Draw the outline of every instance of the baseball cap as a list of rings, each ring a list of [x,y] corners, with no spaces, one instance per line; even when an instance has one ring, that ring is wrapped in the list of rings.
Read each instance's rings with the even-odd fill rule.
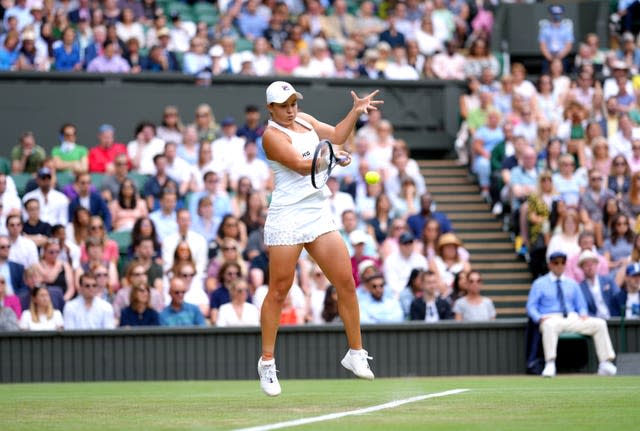
[[[555,5],[550,5],[548,9],[550,14],[553,15],[563,15],[564,13],[564,8],[562,5],[554,4]]]
[[[281,81],[275,81],[268,86],[266,90],[266,100],[267,104],[276,103],[282,103],[288,100],[291,96],[295,94],[299,100],[304,98],[301,93],[297,92],[293,86],[287,82]]]
[[[377,269],[376,265],[374,261],[370,259],[366,259],[364,260],[358,264],[357,271],[358,269],[358,274],[361,276],[366,269],[371,268]]]
[[[236,124],[234,117],[230,116],[229,116],[227,117],[226,117],[222,120],[221,125],[223,127],[234,125]]]
[[[350,233],[349,238],[350,241],[352,245],[358,245],[356,244],[366,243],[367,237],[366,233],[361,230],[357,229]]]
[[[567,254],[562,251],[555,251],[549,255],[549,261],[551,261],[555,259],[567,259]]]
[[[636,262],[636,263],[629,264],[626,269],[626,275],[629,276],[633,276],[640,275],[640,263]]]
[[[39,178],[42,178],[47,176],[51,177],[52,175],[52,174],[51,170],[47,167],[43,167],[38,170],[37,174]]]
[[[170,32],[168,28],[166,27],[161,27],[157,32],[157,37],[166,37],[170,36]]]
[[[413,242],[414,241],[414,237],[412,233],[408,232],[405,232],[401,234],[399,238],[399,243],[402,244],[408,244]]]
[[[589,260],[592,260],[597,262],[599,260],[597,255],[592,251],[590,250],[583,250],[579,256],[578,264],[581,265],[585,262]]]
[[[216,44],[209,49],[209,56],[214,57],[222,57],[224,53],[222,46]]]
[[[103,133],[109,131],[114,132],[115,130],[113,126],[109,124],[103,124],[98,128],[99,133]]]

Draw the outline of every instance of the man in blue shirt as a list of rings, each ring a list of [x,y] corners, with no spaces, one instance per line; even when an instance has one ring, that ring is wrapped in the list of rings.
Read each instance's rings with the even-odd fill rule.
[[[560,5],[550,5],[549,10],[552,20],[541,20],[539,24],[539,32],[538,39],[541,52],[545,58],[543,66],[543,72],[548,71],[549,65],[553,59],[557,58],[563,61],[566,70],[567,68],[566,57],[570,52],[573,46],[574,41],[573,24],[570,19],[563,19],[564,11],[564,7]]]
[[[188,288],[180,278],[174,277],[170,283],[169,293],[171,297],[171,302],[160,314],[160,326],[207,326],[200,309],[195,305],[184,302],[185,294]]]
[[[563,275],[568,255],[560,251],[550,254],[549,263],[550,272],[534,281],[530,291],[527,303],[527,313],[534,323],[539,324],[546,364],[542,373],[543,377],[553,377],[556,373],[555,359],[557,352],[558,336],[564,332],[574,332],[592,336],[599,362],[598,375],[615,375],[617,370],[612,361],[616,358],[609,335],[606,321],[596,317],[589,317],[586,303],[579,286],[575,281]]]

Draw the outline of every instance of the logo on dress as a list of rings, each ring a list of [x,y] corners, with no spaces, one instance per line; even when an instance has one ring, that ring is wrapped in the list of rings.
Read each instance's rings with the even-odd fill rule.
[[[302,156],[305,157],[309,156],[311,155],[310,151],[307,151],[303,153]]]

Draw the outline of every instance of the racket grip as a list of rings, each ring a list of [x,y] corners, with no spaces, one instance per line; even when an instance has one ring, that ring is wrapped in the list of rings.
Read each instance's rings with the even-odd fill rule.
[[[341,164],[351,159],[350,158],[349,156],[344,156],[346,157],[337,157],[336,160],[337,164]]]

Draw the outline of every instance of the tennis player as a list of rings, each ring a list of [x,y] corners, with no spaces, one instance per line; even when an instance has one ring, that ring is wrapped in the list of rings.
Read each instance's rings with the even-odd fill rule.
[[[345,167],[351,160],[348,153],[340,148],[352,131],[360,115],[376,108],[384,101],[374,100],[378,90],[360,99],[352,90],[353,106],[346,116],[335,127],[320,121],[310,115],[298,111],[298,101],[304,97],[290,83],[277,81],[270,84],[266,91],[266,103],[271,118],[263,136],[263,147],[275,176],[275,185],[264,230],[264,239],[269,255],[269,288],[261,309],[262,355],[258,362],[258,372],[262,389],[268,396],[277,396],[282,392],[277,378],[274,351],[282,306],[292,285],[298,259],[304,247],[317,263],[337,290],[339,313],[345,328],[349,350],[340,363],[360,378],[373,379],[374,375],[368,365],[369,355],[362,347],[359,310],[348,251],[339,233],[325,200],[328,193],[325,187],[319,190],[313,187],[310,179],[313,154],[320,139],[328,139],[335,145],[337,158],[345,158],[339,163]]]

